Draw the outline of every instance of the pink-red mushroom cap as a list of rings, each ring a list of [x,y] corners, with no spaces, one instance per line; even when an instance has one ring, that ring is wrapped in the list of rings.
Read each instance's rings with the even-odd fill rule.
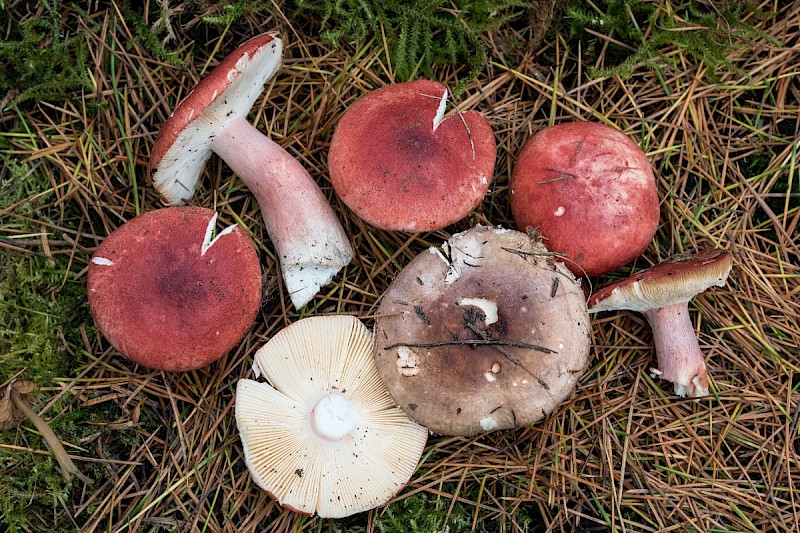
[[[383,229],[420,232],[437,230],[461,220],[477,207],[485,195],[493,177],[496,154],[494,134],[485,117],[478,111],[468,111],[444,117],[448,89],[435,81],[419,80],[395,84],[375,90],[363,97],[344,113],[334,133],[329,151],[328,162],[332,185],[344,203],[366,222]]]
[[[193,195],[202,167],[213,152],[222,158],[246,185],[259,204],[268,234],[278,257],[285,286],[296,309],[302,307],[352,259],[352,248],[347,236],[323,193],[303,166],[284,149],[247,121],[247,114],[268,81],[282,64],[282,42],[275,34],[267,33],[249,40],[229,55],[180,103],[161,129],[153,147],[150,168],[153,184],[167,204],[182,204]]]
[[[649,159],[639,147],[623,133],[609,126],[592,122],[572,122],[544,128],[527,141],[520,153],[513,170],[510,185],[510,203],[516,226],[523,231],[530,227],[538,229],[548,250],[565,255],[565,264],[577,275],[596,276],[615,270],[641,255],[653,238],[659,222],[659,203],[656,184]]]
[[[589,311],[593,313],[602,311],[621,310],[631,310],[643,313],[652,327],[658,365],[652,374],[674,383],[674,392],[680,396],[701,397],[708,394],[708,377],[705,362],[688,312],[688,302],[695,296],[713,286],[724,286],[733,265],[732,254],[723,250],[708,250],[692,254],[681,255],[642,271],[597,291],[588,300]]]
[[[88,267],[87,286],[89,305],[97,326],[112,346],[129,359],[148,368],[169,371],[182,371],[200,368],[217,360],[234,348],[252,326],[261,302],[261,272],[259,259],[247,234],[237,226],[230,226],[213,236],[217,215],[213,210],[196,207],[175,207],[151,211],[128,221],[107,237],[94,253]]]

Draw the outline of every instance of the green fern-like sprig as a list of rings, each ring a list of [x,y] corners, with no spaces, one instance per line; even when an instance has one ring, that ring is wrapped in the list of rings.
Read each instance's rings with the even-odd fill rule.
[[[91,89],[91,82],[87,68],[88,53],[85,41],[80,35],[63,35],[62,14],[55,0],[43,0],[41,4],[41,13],[30,14],[23,20],[13,20],[14,15],[9,11],[0,8],[0,26],[9,28],[9,32],[0,42],[0,100],[4,100],[7,105],[21,105],[27,102],[39,100],[62,101],[71,98],[73,90]]]
[[[373,39],[386,38],[389,48],[389,58],[397,81],[406,81],[421,76],[432,77],[435,65],[446,65],[465,68],[466,72],[455,91],[457,92],[478,75],[486,63],[487,51],[482,34],[521,15],[531,3],[518,0],[502,0],[494,2],[486,0],[461,0],[457,1],[433,0],[295,0],[293,14],[298,19],[314,19],[319,23],[321,39],[330,46],[339,47],[344,43],[363,44]]]
[[[755,9],[743,2],[729,1],[721,5],[718,10],[709,10],[695,1],[687,1],[674,5],[660,6],[641,0],[600,0],[587,5],[572,5],[567,7],[566,12],[572,34],[592,40],[584,29],[588,28],[612,37],[628,47],[622,47],[611,44],[610,48],[617,57],[616,64],[602,68],[589,68],[591,76],[618,76],[629,79],[638,69],[661,70],[676,66],[676,59],[667,52],[677,50],[688,55],[696,63],[706,65],[709,78],[716,82],[722,69],[745,75],[729,57],[731,50],[748,45],[754,38],[771,39],[756,28],[744,22],[742,16],[745,9]]]

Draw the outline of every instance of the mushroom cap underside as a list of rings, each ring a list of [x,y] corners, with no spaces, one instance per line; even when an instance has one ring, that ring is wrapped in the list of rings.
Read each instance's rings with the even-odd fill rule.
[[[282,40],[274,33],[263,33],[242,44],[225,58],[179,103],[160,129],[152,149],[148,171],[148,177],[165,202],[170,205],[182,204],[193,195],[202,169],[211,154],[210,146],[215,136],[230,120],[247,116],[254,103],[263,91],[265,83],[275,74],[282,62]]]
[[[256,375],[265,377],[269,383],[241,379],[237,387],[235,413],[247,465],[255,482],[287,509],[328,518],[341,517],[368,510],[384,503],[400,490],[414,472],[427,440],[427,430],[410,420],[393,402],[381,380],[372,357],[373,334],[355,317],[339,315],[312,317],[300,320],[279,332],[256,353],[254,367]]]

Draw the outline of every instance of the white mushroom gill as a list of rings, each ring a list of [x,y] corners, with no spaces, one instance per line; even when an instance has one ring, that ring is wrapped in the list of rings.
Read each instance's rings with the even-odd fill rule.
[[[211,247],[223,236],[229,234],[234,231],[237,226],[237,223],[232,225],[219,232],[216,236],[212,238],[218,216],[216,212],[210,220],[209,220],[201,247],[201,256],[204,256]]]
[[[439,103],[436,114],[433,120],[433,131],[435,132],[439,126],[443,121],[446,108],[447,99],[448,91],[445,87],[445,89]]]
[[[316,316],[303,319],[280,331],[256,352],[254,366],[270,383],[242,379],[237,384],[235,414],[247,466],[255,482],[287,508],[325,518],[338,518],[367,510],[384,503],[406,483],[416,467],[425,445],[427,430],[411,421],[393,402],[377,370],[372,354],[374,339],[372,332],[353,316]]]
[[[210,145],[224,121],[237,117],[246,117],[254,102],[263,91],[265,82],[273,76],[282,63],[282,41],[276,37],[272,42],[274,46],[265,46],[250,57],[251,64],[249,68],[245,68],[245,56],[239,59],[235,68],[225,75],[232,78],[224,98],[215,99],[197,119],[186,125],[164,155],[153,176],[153,185],[169,205],[182,205],[193,195],[203,168],[211,154]],[[189,105],[189,96],[195,93],[194,89],[179,105]],[[195,111],[193,106],[190,112],[193,116]]]

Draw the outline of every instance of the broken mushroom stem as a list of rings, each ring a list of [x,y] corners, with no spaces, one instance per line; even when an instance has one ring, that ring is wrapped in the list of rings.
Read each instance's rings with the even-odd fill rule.
[[[657,359],[657,368],[651,369],[651,376],[665,379],[673,383],[675,392],[679,396],[701,397],[709,395],[708,378],[705,361],[689,315],[688,302],[680,302],[656,309],[652,309],[643,313],[651,326]]]
[[[62,474],[67,481],[70,481],[72,473],[82,481],[87,484],[94,483],[91,479],[80,472],[77,467],[71,459],[58,438],[45,420],[34,411],[20,393],[11,385],[8,391],[10,399],[16,408],[31,422],[32,422],[41,435],[59,465]]]
[[[267,231],[276,249],[287,289],[296,309],[309,301],[321,286],[326,285],[340,269],[350,261],[352,253],[348,239],[323,193],[303,166],[284,149],[241,116],[228,122],[211,143],[210,148],[225,161],[244,183],[255,197],[260,207]]]

